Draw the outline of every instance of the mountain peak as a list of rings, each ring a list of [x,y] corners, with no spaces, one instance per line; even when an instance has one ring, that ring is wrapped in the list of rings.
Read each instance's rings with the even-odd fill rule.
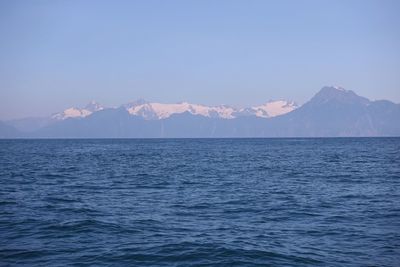
[[[100,111],[104,109],[104,107],[95,101],[94,100],[90,102],[83,108],[78,108],[72,107],[65,110],[61,112],[53,114],[50,118],[57,120],[63,120],[69,118],[83,118],[90,115],[95,112]]]
[[[345,88],[338,86],[325,86],[323,87],[322,87],[320,91],[319,90],[319,94],[321,92],[328,93],[326,92],[335,93],[345,93],[350,92],[350,90],[346,90]]]
[[[324,86],[310,101],[311,103],[316,104],[323,104],[327,102],[334,101],[345,103],[357,103],[365,105],[369,104],[371,102],[366,98],[362,97],[358,95],[351,90],[347,90],[341,87],[335,86]]]

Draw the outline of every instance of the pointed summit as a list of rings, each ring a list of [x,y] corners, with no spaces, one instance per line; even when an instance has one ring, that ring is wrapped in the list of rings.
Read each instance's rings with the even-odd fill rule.
[[[322,104],[329,102],[338,102],[352,104],[358,103],[359,104],[365,105],[369,104],[370,101],[366,98],[359,96],[351,90],[347,90],[341,87],[333,86],[325,86],[309,101],[310,103],[319,105]]]

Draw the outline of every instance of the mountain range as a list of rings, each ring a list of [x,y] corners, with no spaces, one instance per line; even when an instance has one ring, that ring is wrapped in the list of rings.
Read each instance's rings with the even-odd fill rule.
[[[253,116],[268,118],[284,114],[293,110],[298,107],[296,103],[282,100],[276,101],[271,101],[259,106],[239,109],[225,105],[215,106],[208,106],[184,102],[173,104],[151,103],[142,99],[120,106],[125,109],[130,115],[139,116],[146,120],[156,120],[169,118],[172,114],[179,114],[187,112],[194,115],[200,115],[205,117],[216,118],[231,119],[246,115],[255,115]],[[50,119],[59,120],[64,120],[70,118],[83,118],[88,116],[95,112],[107,109],[95,101],[93,101],[83,108],[75,108],[73,107],[52,115]]]
[[[356,136],[400,136],[400,105],[386,100],[371,101],[349,90],[332,86],[322,88],[314,97],[300,107],[293,101],[280,100],[267,102],[263,105],[246,108],[237,108],[225,105],[215,106],[209,106],[189,103],[185,102],[173,104],[156,103],[139,100],[116,107],[107,108],[93,101],[83,108],[71,108],[44,118],[29,118],[0,122],[0,138],[168,138],[191,137],[333,137]]]

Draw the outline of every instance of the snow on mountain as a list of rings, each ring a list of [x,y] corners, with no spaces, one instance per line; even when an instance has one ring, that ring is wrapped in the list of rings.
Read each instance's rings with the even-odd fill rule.
[[[277,116],[285,114],[292,111],[298,107],[296,103],[292,101],[279,100],[277,101],[270,101],[262,105],[250,108],[250,109],[254,111],[254,113],[257,117],[261,117],[268,118]]]
[[[253,107],[240,109],[225,105],[213,106],[209,106],[184,102],[172,104],[159,103],[155,102],[148,102],[142,99],[121,106],[124,108],[132,115],[140,116],[147,120],[155,120],[167,118],[174,114],[179,114],[188,112],[194,115],[198,115],[213,118],[233,119],[240,116],[254,116],[268,118],[285,114],[297,108],[297,105],[293,102],[282,100],[268,102],[262,105]],[[93,100],[83,108],[72,107],[58,113],[52,115],[51,118],[55,120],[64,120],[68,118],[83,118],[92,114],[93,113],[104,109],[105,108]]]
[[[154,103],[144,102],[143,100],[139,100],[130,104],[125,105],[125,107],[130,114],[144,117],[146,119],[164,119],[169,117],[174,114],[188,112],[195,115],[199,115],[207,117],[216,117],[223,118],[227,119],[234,118],[232,114],[236,111],[234,108],[227,106],[219,106],[211,107],[203,105],[196,104],[192,104],[185,102],[173,104]]]
[[[92,101],[83,108],[78,108],[72,107],[67,109],[62,112],[53,114],[50,118],[57,120],[64,120],[68,118],[82,118],[88,116],[94,112],[96,112],[104,109],[105,108],[98,103],[94,101]]]
[[[297,106],[294,102],[290,102],[282,100],[276,101],[271,101],[259,106],[241,109],[234,108],[226,105],[214,106],[208,106],[196,104],[192,104],[185,102],[174,104],[152,103],[143,100],[139,100],[124,106],[131,115],[141,116],[146,119],[164,119],[169,117],[174,114],[178,114],[188,112],[194,115],[199,115],[207,117],[213,117],[227,119],[232,119],[238,117],[236,116],[250,115],[267,118],[285,114],[297,108]]]
[[[0,123],[0,138],[29,137],[49,137],[53,138],[78,137],[92,138],[97,137],[232,137],[325,137],[348,136],[400,136],[400,105],[386,100],[371,101],[350,90],[332,86],[325,86],[300,108],[293,102],[281,100],[277,101],[271,101],[261,105],[239,109],[221,105],[212,107],[203,105],[191,104],[186,102],[175,104],[150,103],[143,100],[139,100],[117,108],[109,108],[88,117],[88,115],[104,108],[93,101],[83,108],[71,108],[47,118],[28,118]],[[255,116],[267,118],[277,116],[272,119],[254,119]],[[227,121],[227,120],[240,117],[240,119]],[[78,118],[64,121],[65,118]],[[216,120],[207,118],[226,118]],[[183,116],[172,116],[179,113]],[[144,117],[143,121],[136,116]],[[199,116],[189,116],[195,113]]]
[[[95,101],[92,101],[86,105],[84,109],[90,111],[90,112],[94,112],[99,111],[104,109],[104,107],[100,104]]]

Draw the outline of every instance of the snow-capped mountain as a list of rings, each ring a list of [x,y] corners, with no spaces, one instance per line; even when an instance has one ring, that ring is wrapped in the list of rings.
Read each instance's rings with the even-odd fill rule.
[[[94,101],[91,101],[91,102],[84,107],[85,108],[80,108],[72,107],[65,110],[61,112],[53,114],[51,118],[55,120],[64,120],[68,118],[83,118],[93,113],[104,109],[105,108],[98,103]]]
[[[172,104],[152,102],[148,102],[142,99],[123,105],[121,107],[127,110],[129,114],[142,117],[147,120],[154,120],[165,119],[174,114],[179,114],[187,112],[194,115],[198,115],[211,118],[232,119],[243,116],[254,116],[258,117],[269,118],[285,114],[292,111],[298,107],[296,103],[292,101],[281,100],[275,101],[270,101],[262,105],[248,108],[237,108],[226,105],[213,106],[209,106],[198,104],[193,104],[186,102]],[[58,113],[52,114],[51,119],[56,120],[64,120],[70,118],[83,118],[88,116],[95,112],[106,109],[94,100],[83,108],[72,107]]]
[[[147,102],[140,100],[126,105],[125,106],[128,112],[133,115],[141,116],[146,119],[164,119],[169,117],[174,114],[178,114],[188,112],[194,115],[199,115],[207,117],[215,117],[227,119],[235,118],[232,114],[236,112],[236,109],[224,105],[211,107],[203,105],[195,104],[184,102],[174,104],[154,103]]]
[[[143,117],[148,120],[157,119],[164,119],[169,117],[174,114],[178,114],[188,112],[194,115],[198,115],[212,118],[233,119],[243,115],[251,116],[251,115],[259,117],[268,118],[282,115],[291,111],[298,107],[294,102],[282,100],[276,101],[271,101],[259,106],[248,108],[242,108],[240,109],[225,105],[213,106],[209,106],[184,102],[174,104],[152,103],[143,100],[140,100],[124,105],[129,114]]]
[[[299,108],[295,103],[286,101],[271,101],[259,106],[239,109],[222,105],[213,107],[202,105],[186,103],[170,104],[152,103],[141,100],[115,108],[105,108],[94,102],[83,108],[71,108],[47,118],[28,118],[0,123],[0,137],[7,137],[96,138],[140,138],[193,137],[304,137],[367,136],[400,136],[400,105],[386,100],[371,101],[364,97],[358,95],[353,91],[331,86],[323,88]]]

